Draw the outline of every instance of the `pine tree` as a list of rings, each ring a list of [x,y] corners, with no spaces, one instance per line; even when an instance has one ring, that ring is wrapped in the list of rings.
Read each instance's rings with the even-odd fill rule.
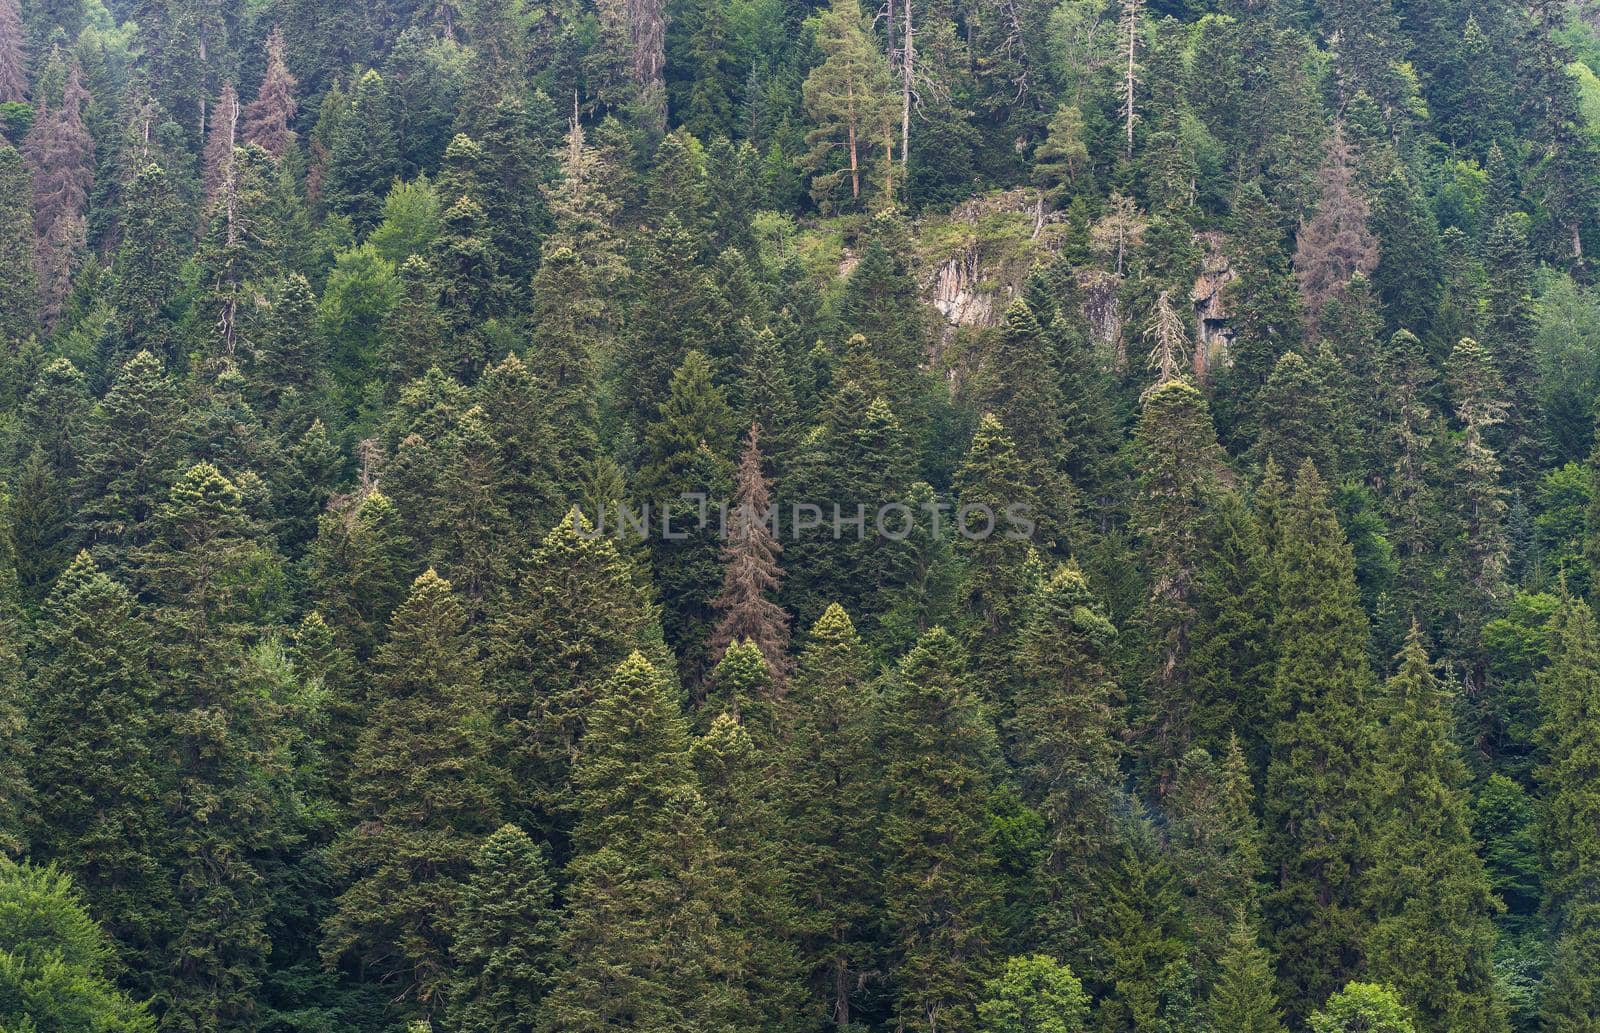
[[[20,341],[38,330],[39,316],[38,282],[35,261],[35,245],[31,231],[32,215],[31,190],[27,171],[18,152],[0,140],[0,266],[13,271],[0,286],[0,337]]]
[[[905,1028],[931,1033],[941,1028],[970,1026],[988,971],[987,955],[995,934],[995,896],[988,810],[999,755],[994,729],[966,672],[966,659],[957,640],[941,628],[930,631],[901,662],[885,695],[883,715],[884,781],[888,807],[882,830],[884,857],[884,912],[895,956],[896,1015]]]
[[[875,926],[880,888],[876,846],[878,838],[877,790],[880,764],[874,740],[875,707],[870,684],[870,656],[845,611],[835,603],[814,625],[800,654],[789,697],[792,724],[787,728],[782,799],[786,801],[794,854],[792,878],[802,964],[808,975],[819,1016],[841,1031],[849,1028],[859,1008],[864,975],[877,967]]]
[[[711,846],[708,809],[694,786],[687,730],[662,673],[637,651],[624,660],[596,697],[574,772],[579,820],[573,835],[578,854],[567,870],[571,878],[562,947],[568,962],[545,1006],[545,1028],[554,1032],[626,1029],[664,1033],[673,1029],[724,1030],[747,1003],[741,988],[728,984],[730,938],[717,913],[719,882],[724,875]]]
[[[468,876],[480,842],[496,825],[498,792],[488,761],[488,708],[475,651],[465,634],[466,612],[448,582],[429,569],[416,579],[410,596],[391,619],[389,638],[374,658],[375,677],[369,692],[369,720],[358,741],[351,779],[351,824],[333,847],[334,864],[351,880],[327,920],[323,954],[328,963],[349,962],[365,980],[377,983],[408,1011],[430,1016],[440,1011],[451,973],[448,955],[459,882]]]
[[[1351,552],[1331,508],[1328,490],[1314,466],[1303,465],[1277,522],[1275,558],[1278,604],[1275,632],[1279,653],[1273,681],[1274,726],[1271,735],[1265,799],[1269,866],[1280,874],[1267,899],[1267,916],[1277,946],[1285,1000],[1292,1014],[1305,1014],[1358,968],[1365,931],[1360,899],[1370,859],[1373,730],[1364,710],[1372,677],[1367,660],[1367,621],[1360,609]]]
[[[720,661],[732,642],[748,639],[756,644],[781,687],[788,670],[789,615],[772,599],[781,584],[782,569],[776,559],[782,548],[773,534],[772,504],[758,443],[759,425],[752,424],[740,457],[731,512],[732,523],[723,552],[725,567],[722,593],[712,602],[721,613],[710,641],[712,662]]]
[[[1540,733],[1547,760],[1536,772],[1544,793],[1541,844],[1544,861],[1544,908],[1554,935],[1553,959],[1542,997],[1543,1028],[1562,1033],[1586,1033],[1592,1029],[1600,998],[1600,915],[1591,893],[1597,868],[1597,816],[1600,806],[1595,790],[1600,774],[1600,757],[1596,753],[1596,718],[1600,713],[1600,632],[1590,608],[1579,599],[1564,599],[1551,631],[1550,660],[1539,681],[1544,722]]]
[[[265,44],[267,57],[265,69],[256,97],[244,110],[241,137],[244,142],[259,146],[276,159],[280,159],[295,145],[296,135],[291,125],[298,110],[298,103],[294,95],[297,82],[287,69],[284,39],[279,26],[274,24]]]
[[[1498,908],[1476,851],[1465,789],[1467,769],[1457,752],[1449,695],[1433,671],[1415,624],[1400,658],[1400,668],[1386,686],[1384,702],[1388,717],[1380,737],[1379,811],[1368,905],[1377,917],[1366,946],[1369,975],[1393,987],[1412,1012],[1420,1030],[1506,1030],[1504,1003],[1499,1000],[1491,960],[1495,934],[1490,918]]]
[[[554,902],[554,888],[543,851],[517,826],[505,824],[485,840],[474,861],[472,874],[461,887],[456,903],[451,954],[454,969],[449,998],[449,1028],[464,1033],[532,1033],[539,1029],[538,1013],[559,962],[554,950],[560,929]]]
[[[1048,197],[1058,204],[1083,180],[1092,174],[1083,113],[1076,105],[1062,103],[1049,121],[1047,138],[1034,151],[1033,181],[1045,190]]]
[[[823,60],[809,73],[803,88],[805,109],[815,126],[805,137],[809,150],[800,163],[811,175],[811,197],[824,212],[862,207],[864,196],[875,199],[875,207],[894,203],[893,183],[871,183],[868,155],[874,147],[882,147],[891,156],[895,138],[893,118],[893,88],[887,66],[872,43],[872,32],[855,0],[834,0],[831,6],[817,15],[816,34]]]
[[[1097,922],[1097,885],[1115,845],[1121,726],[1117,686],[1108,668],[1116,630],[1099,608],[1081,572],[1071,565],[1059,568],[1028,606],[1029,619],[1016,650],[1017,684],[1014,715],[1004,729],[1026,801],[1039,812],[1045,827],[1037,880],[1044,901],[1037,918],[1039,943],[1055,951],[1080,951]]]

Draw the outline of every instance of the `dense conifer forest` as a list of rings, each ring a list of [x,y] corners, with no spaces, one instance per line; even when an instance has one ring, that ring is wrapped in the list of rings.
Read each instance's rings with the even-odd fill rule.
[[[0,0],[0,1031],[52,1033],[1600,1033],[1600,193],[1600,7],[1592,0],[781,0]]]

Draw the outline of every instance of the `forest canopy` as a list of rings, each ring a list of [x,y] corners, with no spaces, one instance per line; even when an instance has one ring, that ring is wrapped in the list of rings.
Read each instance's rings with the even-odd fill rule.
[[[1600,264],[1600,7],[1590,0],[258,0],[0,0],[0,1030],[21,1033],[1591,1033],[1600,1030]]]

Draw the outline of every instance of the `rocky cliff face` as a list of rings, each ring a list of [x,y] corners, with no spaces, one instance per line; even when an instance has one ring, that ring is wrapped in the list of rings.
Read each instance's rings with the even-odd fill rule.
[[[1047,211],[1037,190],[1019,189],[990,194],[964,202],[946,215],[919,225],[919,250],[918,275],[925,300],[944,317],[948,332],[961,327],[983,328],[997,323],[1034,262],[1054,250],[1057,222],[1055,214]]]

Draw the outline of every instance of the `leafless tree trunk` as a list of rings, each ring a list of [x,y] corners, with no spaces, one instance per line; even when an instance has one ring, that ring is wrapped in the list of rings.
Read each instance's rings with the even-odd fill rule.
[[[1134,145],[1135,101],[1137,78],[1137,57],[1138,23],[1143,0],[1123,0],[1126,67],[1123,88],[1123,100],[1126,140],[1126,156],[1132,157]]]

